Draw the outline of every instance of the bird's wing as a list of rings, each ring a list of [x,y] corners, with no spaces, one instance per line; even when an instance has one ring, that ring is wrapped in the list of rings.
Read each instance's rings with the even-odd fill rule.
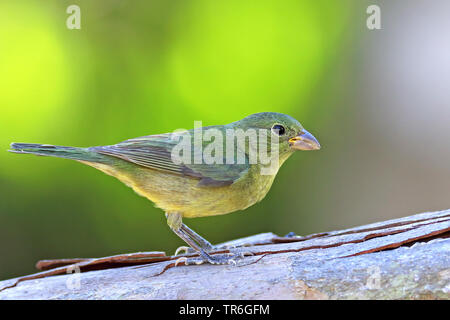
[[[222,164],[216,164],[208,165],[204,163],[199,164],[191,163],[175,163],[172,159],[172,149],[180,142],[173,138],[172,134],[161,134],[136,138],[124,141],[115,145],[96,147],[91,148],[92,150],[102,154],[113,156],[136,164],[148,168],[156,170],[160,170],[174,174],[192,178],[199,179],[198,186],[203,186],[216,187],[230,185],[240,178],[243,174],[247,172],[250,166],[246,156],[244,164],[225,164],[225,157]],[[200,151],[191,146],[191,154],[193,155]]]

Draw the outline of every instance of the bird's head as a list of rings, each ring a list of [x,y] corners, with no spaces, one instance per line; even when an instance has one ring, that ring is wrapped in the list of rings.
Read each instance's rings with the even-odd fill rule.
[[[260,130],[261,129],[265,129],[277,138],[279,151],[280,155],[289,154],[297,150],[316,150],[320,149],[320,145],[316,138],[306,130],[303,127],[297,120],[285,114],[270,112],[263,112],[250,115],[243,119],[231,124],[235,127],[245,130],[250,129]],[[268,139],[268,144],[270,144],[272,140]]]

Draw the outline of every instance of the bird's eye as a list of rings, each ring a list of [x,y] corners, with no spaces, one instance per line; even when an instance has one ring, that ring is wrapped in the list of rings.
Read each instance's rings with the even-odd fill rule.
[[[281,136],[285,134],[285,129],[282,125],[276,124],[272,126],[272,132],[273,132],[278,135]]]

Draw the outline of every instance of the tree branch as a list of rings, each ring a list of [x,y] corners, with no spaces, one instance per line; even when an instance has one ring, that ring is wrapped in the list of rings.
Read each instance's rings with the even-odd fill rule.
[[[244,245],[254,255],[243,259],[235,266],[201,265],[184,266],[180,256],[167,256],[162,252],[133,253],[100,258],[45,260],[37,263],[38,268],[45,271],[31,275],[0,282],[0,299],[353,299],[450,299],[450,210],[424,213],[402,218],[344,230],[310,235],[304,237],[296,236],[278,237],[270,232],[228,242],[227,245]],[[183,257],[195,257],[192,253]],[[222,250],[216,253],[228,252]]]

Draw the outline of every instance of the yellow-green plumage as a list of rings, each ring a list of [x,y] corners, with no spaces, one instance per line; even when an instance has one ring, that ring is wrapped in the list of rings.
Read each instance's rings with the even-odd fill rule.
[[[73,159],[98,169],[122,181],[140,195],[149,199],[167,213],[169,226],[206,260],[212,263],[227,263],[227,259],[215,260],[206,251],[212,248],[210,244],[182,223],[182,217],[191,218],[224,214],[244,209],[262,200],[268,192],[274,180],[276,172],[286,159],[296,150],[314,150],[320,147],[316,139],[304,129],[298,121],[284,114],[266,112],[248,116],[242,120],[225,125],[208,127],[203,129],[214,129],[226,136],[230,130],[266,130],[268,135],[276,134],[279,160],[274,174],[267,175],[261,174],[262,164],[249,161],[248,143],[244,149],[245,159],[244,163],[226,163],[225,158],[222,164],[190,163],[174,163],[171,153],[178,142],[174,140],[172,134],[163,134],[140,137],[109,146],[82,148],[64,147],[49,145],[13,143],[10,151],[17,153],[27,153]],[[199,150],[192,139],[192,155]],[[236,145],[233,150],[242,149],[242,145]],[[200,150],[206,146],[208,142],[203,142]],[[267,146],[269,152],[271,147],[269,139]],[[189,134],[195,133],[190,129]],[[223,145],[226,150],[224,138]]]
[[[274,175],[260,175],[259,168],[255,166],[251,168],[247,175],[230,185],[209,188],[199,187],[197,179],[179,176],[161,171],[137,167],[132,170],[126,172],[118,170],[113,166],[93,162],[79,161],[94,167],[106,173],[117,178],[130,187],[138,194],[151,200],[158,207],[169,213],[174,212],[178,212],[184,217],[190,218],[225,214],[239,210],[242,210],[262,200],[269,190],[275,177]]]

